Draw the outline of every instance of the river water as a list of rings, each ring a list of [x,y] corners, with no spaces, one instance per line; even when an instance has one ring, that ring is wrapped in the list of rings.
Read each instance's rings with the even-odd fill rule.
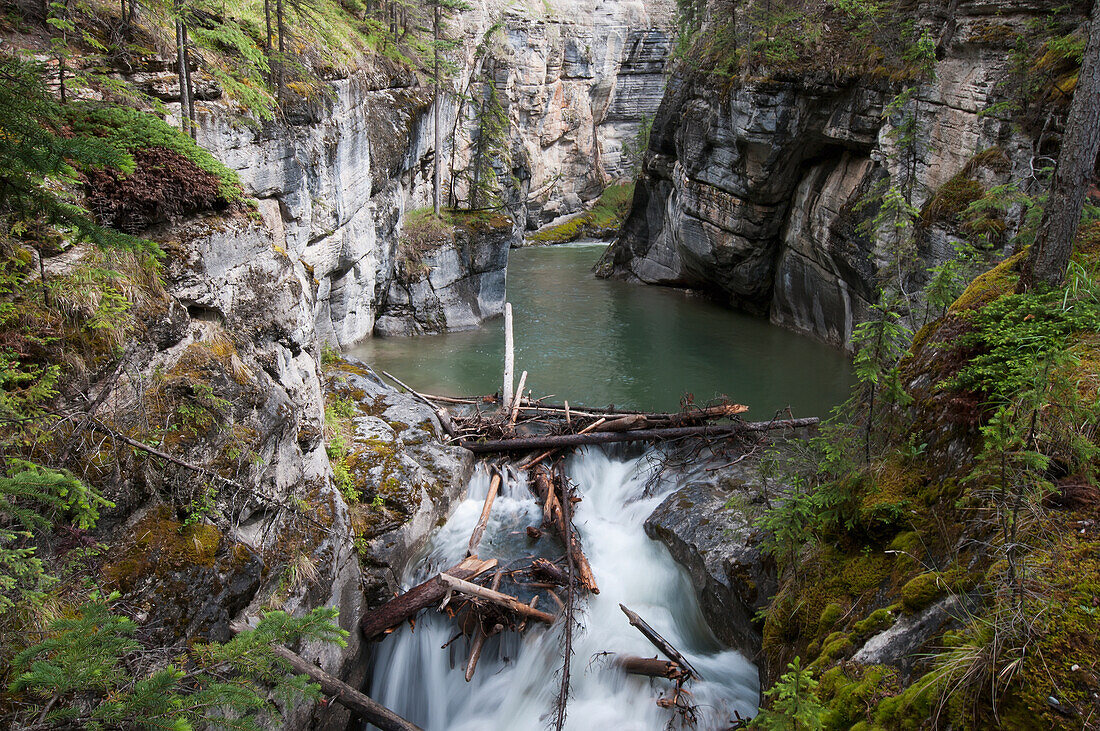
[[[517,371],[529,370],[528,384],[538,395],[555,394],[555,401],[661,410],[676,409],[684,392],[700,403],[722,393],[751,406],[750,416],[760,420],[789,405],[796,416],[823,415],[845,398],[852,378],[845,358],[836,351],[696,297],[673,291],[594,279],[590,271],[604,244],[587,243],[510,252],[508,292],[515,314]],[[654,476],[653,450],[638,457],[592,447],[570,456],[565,467],[582,500],[575,508],[574,522],[601,593],[581,600],[574,641],[566,728],[575,731],[658,731],[677,719],[655,701],[669,693],[671,682],[623,675],[601,653],[621,653],[652,657],[657,653],[618,608],[625,603],[686,655],[704,678],[687,684],[698,714],[696,729],[727,729],[735,718],[753,716],[760,700],[756,667],[738,652],[721,646],[703,620],[688,574],[673,561],[665,546],[646,537],[643,522],[678,485]],[[428,731],[540,731],[549,727],[560,683],[562,623],[494,636],[487,643],[472,682],[463,680],[469,642],[464,637],[441,649],[455,634],[455,622],[431,610],[421,613],[414,628],[405,625],[375,646],[369,695]],[[378,369],[390,371],[421,391],[457,395],[490,394],[498,389],[504,339],[498,319],[478,331],[408,339],[375,339],[348,352]],[[560,557],[563,549],[548,533],[532,543],[524,529],[541,524],[541,511],[521,474],[511,474],[494,504],[479,556],[526,564],[533,555]],[[488,489],[488,472],[481,465],[470,482],[467,496],[400,579],[407,589],[462,559]],[[500,590],[528,598],[525,588],[504,583]],[[539,608],[554,612],[557,606],[543,595]]]
[[[583,499],[576,506],[574,521],[601,593],[581,602],[571,665],[571,695],[565,728],[575,731],[654,731],[664,728],[673,715],[655,704],[658,697],[669,692],[671,682],[626,676],[600,656],[603,651],[653,657],[657,652],[620,611],[619,602],[636,612],[686,656],[705,680],[687,684],[698,708],[698,729],[727,729],[736,713],[750,718],[757,708],[759,692],[756,668],[738,652],[721,647],[703,620],[689,579],[663,546],[647,537],[641,524],[675,485],[665,484],[645,490],[652,466],[646,458],[611,457],[594,448],[569,459],[567,473]],[[445,650],[440,648],[455,634],[454,623],[431,611],[421,614],[414,631],[406,626],[385,639],[377,650],[370,696],[428,731],[541,731],[546,728],[559,687],[561,621],[550,628],[530,627],[522,637],[510,632],[488,640],[471,683],[463,680],[468,649],[464,637]],[[496,499],[479,556],[500,558],[502,566],[515,557],[537,554],[559,557],[562,550],[547,537],[529,546],[524,527],[540,525],[542,515],[522,476],[515,476]],[[436,534],[426,555],[403,577],[409,587],[462,559],[490,482],[481,469],[471,481],[468,498]],[[540,608],[555,612],[555,605],[543,598]]]
[[[569,400],[571,405],[606,406],[652,410],[677,410],[683,394],[692,394],[698,404],[723,393],[751,408],[746,417],[757,420],[771,419],[776,410],[790,406],[796,417],[822,416],[845,399],[851,384],[850,367],[842,352],[696,296],[669,289],[596,279],[590,271],[606,243],[589,242],[561,246],[520,249],[509,252],[508,299],[513,305],[517,380],[522,369],[529,372],[527,384],[536,396],[555,394],[554,401]],[[472,331],[413,338],[374,338],[350,350],[348,354],[394,374],[420,391],[447,395],[478,395],[496,393],[501,387],[504,342],[501,318]]]

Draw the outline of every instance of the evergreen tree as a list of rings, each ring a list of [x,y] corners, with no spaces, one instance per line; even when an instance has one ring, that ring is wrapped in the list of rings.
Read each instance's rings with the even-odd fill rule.
[[[1100,146],[1100,2],[1095,2],[1089,27],[1088,40],[1071,106],[1058,162],[1036,240],[1031,249],[1020,279],[1020,291],[1036,284],[1058,286],[1064,281]]]
[[[471,6],[462,0],[427,0],[426,5],[430,8],[432,26],[432,70],[435,99],[434,109],[433,212],[436,217],[440,217],[442,194],[442,167],[443,143],[442,120],[443,86],[445,79],[454,68],[447,55],[459,46],[459,42],[448,38],[447,29],[449,20],[457,13],[471,9]]]
[[[817,731],[823,728],[823,720],[826,710],[816,695],[817,683],[810,672],[801,666],[800,657],[788,664],[788,670],[773,687],[766,691],[765,695],[770,701],[770,707],[760,712],[752,721],[751,727],[768,731]]]

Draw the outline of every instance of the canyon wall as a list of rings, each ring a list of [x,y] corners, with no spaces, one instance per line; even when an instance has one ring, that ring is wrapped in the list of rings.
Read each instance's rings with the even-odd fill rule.
[[[605,273],[641,282],[706,290],[737,308],[770,317],[773,322],[841,347],[848,346],[853,326],[865,319],[879,292],[881,268],[892,259],[890,227],[866,230],[878,207],[861,203],[868,197],[881,201],[886,185],[905,177],[912,191],[910,202],[921,213],[956,175],[979,180],[985,186],[1032,178],[1036,144],[997,103],[1007,100],[1012,44],[1038,22],[1049,19],[1053,4],[1023,0],[994,3],[963,0],[956,2],[906,2],[905,18],[937,43],[934,76],[913,85],[910,97],[890,106],[907,84],[876,74],[839,74],[828,70],[728,78],[677,65],[654,123],[650,146],[631,214],[608,257]],[[958,233],[946,222],[921,214],[915,236],[923,267],[952,257]],[[900,151],[901,124],[915,123],[911,152]],[[1005,223],[1010,230],[1018,224],[1011,210]]]

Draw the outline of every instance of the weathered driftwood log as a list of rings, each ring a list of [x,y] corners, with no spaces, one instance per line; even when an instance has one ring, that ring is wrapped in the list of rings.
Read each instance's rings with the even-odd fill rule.
[[[498,493],[502,480],[500,472],[495,472],[492,477],[489,489],[483,505],[483,509],[469,541],[467,553],[468,557],[476,554],[485,530],[492,506]]]
[[[510,428],[514,427],[520,410],[520,403],[524,389],[525,389],[528,372],[525,369],[521,374],[517,388],[517,392],[509,411],[508,426]]]
[[[374,610],[364,614],[360,621],[360,629],[365,638],[371,639],[399,625],[403,622],[413,617],[421,610],[437,604],[443,599],[447,592],[433,577]],[[463,579],[471,579],[496,567],[497,559],[483,561],[472,555],[445,572],[451,575]]]
[[[501,410],[506,412],[512,406],[514,382],[514,352],[513,321],[511,304],[506,302],[504,312],[505,351],[504,355],[503,382],[502,391]],[[522,398],[522,391],[519,396]]]
[[[557,585],[564,586],[567,584],[567,577],[565,572],[552,562],[545,558],[539,558],[535,559],[532,563],[532,570]]]
[[[501,623],[496,623],[490,632],[486,632],[483,622],[479,616],[472,640],[470,653],[464,677],[466,682],[470,682],[474,674],[485,643],[489,636],[503,631],[504,627]],[[499,589],[503,573],[498,570],[494,575],[490,588],[495,591]]]
[[[440,573],[434,580],[445,595],[449,591],[453,591],[485,600],[509,610],[527,619],[532,619],[549,624],[554,623],[554,616],[536,609],[522,602],[515,597],[501,593],[455,577],[445,573]]]
[[[750,422],[728,425],[712,425],[650,429],[622,432],[594,432],[585,434],[551,435],[476,442],[462,441],[461,446],[475,453],[491,453],[567,447],[622,442],[663,440],[697,436],[719,438],[735,436],[748,433],[787,429],[802,428],[817,425],[820,421],[816,416],[799,419],[776,420],[767,422]]]
[[[614,661],[614,665],[622,669],[625,673],[653,677],[659,677],[671,679],[677,679],[683,675],[684,671],[676,662],[657,658],[644,658],[636,656],[617,656]]]
[[[620,608],[628,618],[631,625],[636,627],[657,649],[676,663],[690,676],[701,679],[701,675],[680,652],[651,627],[637,614],[620,603]]]
[[[573,561],[577,577],[586,589],[596,595],[600,592],[589,563],[578,538],[575,533],[566,529],[565,518],[551,476],[544,466],[539,466],[534,469],[534,483],[538,497],[544,501],[544,515],[549,523],[556,531]],[[566,499],[563,493],[562,499]]]
[[[285,661],[295,673],[306,675],[319,684],[323,693],[350,710],[353,714],[385,731],[423,731],[418,727],[354,688],[331,675],[281,645],[273,644],[269,646],[276,656]],[[236,633],[249,629],[243,622],[231,622],[230,627]]]
[[[520,466],[521,470],[529,469],[541,463],[543,460],[552,455],[555,450],[554,448],[544,452],[532,460]],[[580,430],[577,434],[585,434],[594,431],[607,420],[604,418],[599,418],[596,422]],[[567,410],[566,414],[567,420],[569,415]]]

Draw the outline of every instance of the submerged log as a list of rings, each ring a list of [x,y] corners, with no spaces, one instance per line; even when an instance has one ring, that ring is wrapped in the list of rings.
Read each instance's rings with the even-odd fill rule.
[[[529,605],[525,604],[515,597],[501,593],[455,577],[445,573],[441,573],[433,579],[444,595],[449,591],[453,591],[485,600],[509,610],[527,619],[531,619],[551,625],[555,619],[553,615],[536,609]]]
[[[385,731],[423,731],[418,727],[354,688],[316,666],[281,645],[273,644],[269,646],[275,655],[288,664],[294,672],[305,675],[319,684],[323,693],[350,710],[353,714]],[[231,622],[230,627],[236,634],[250,628],[242,622]]]
[[[465,681],[470,682],[474,674],[486,641],[489,636],[503,631],[504,627],[501,623],[495,624],[491,632],[486,632],[483,623],[479,618],[475,629],[465,674]],[[495,591],[499,589],[503,573],[498,570],[493,577],[490,588]]]
[[[677,679],[683,675],[684,671],[676,662],[657,658],[644,658],[636,656],[618,656],[614,661],[614,666],[621,668],[625,673],[651,677],[659,677],[671,679]]]
[[[499,490],[502,480],[500,472],[495,472],[492,477],[488,493],[485,499],[482,512],[469,540],[467,556],[471,556],[476,555],[478,548],[486,528],[491,509]]]
[[[820,420],[817,416],[799,419],[776,420],[767,422],[750,422],[721,426],[711,425],[650,429],[622,432],[593,432],[585,434],[551,435],[476,442],[461,441],[459,445],[476,453],[491,453],[568,447],[621,442],[664,440],[688,437],[706,437],[721,438],[737,436],[742,434],[775,430],[802,428],[817,425]]]
[[[579,540],[573,531],[567,530],[566,520],[549,472],[542,465],[534,469],[534,483],[538,495],[544,502],[544,515],[565,545],[566,550],[572,559],[577,578],[587,590],[595,594],[600,592],[590,565],[584,553]],[[562,500],[566,499],[563,492]]]
[[[637,614],[620,603],[620,608],[628,618],[631,625],[635,627],[661,652],[681,667],[687,676],[701,679],[701,675],[680,652],[651,627]]]
[[[406,620],[412,618],[421,610],[437,604],[446,596],[447,590],[436,581],[438,575],[413,588],[374,610],[366,613],[360,620],[360,629],[365,639],[371,639],[396,627]],[[474,556],[465,559],[457,565],[446,570],[447,574],[464,579],[471,579],[496,567],[497,559],[483,561]]]

